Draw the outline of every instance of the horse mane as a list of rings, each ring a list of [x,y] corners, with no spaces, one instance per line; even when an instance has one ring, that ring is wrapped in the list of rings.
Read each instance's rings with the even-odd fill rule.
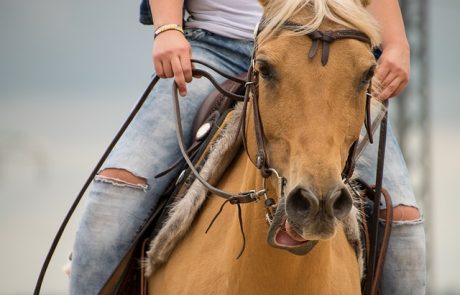
[[[363,6],[370,1],[364,0],[267,0],[262,2],[264,6],[264,29],[260,36],[260,40],[264,40],[278,30],[284,22],[297,14],[303,9],[308,7],[313,12],[309,21],[293,34],[302,35],[309,33],[318,29],[324,20],[329,20],[345,27],[358,30],[369,36],[373,46],[378,45],[381,41],[379,26],[376,20]]]

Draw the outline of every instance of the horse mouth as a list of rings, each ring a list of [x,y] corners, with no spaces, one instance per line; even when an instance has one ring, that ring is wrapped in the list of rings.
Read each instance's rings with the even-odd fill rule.
[[[274,236],[273,242],[279,247],[285,248],[298,247],[307,243],[309,241],[304,239],[292,228],[287,219],[278,227]]]
[[[289,222],[287,216],[285,212],[285,198],[280,199],[280,200],[273,218],[273,220],[269,227],[267,241],[269,245],[275,248],[286,250],[296,255],[305,255],[319,242],[316,240],[306,240],[302,238]]]

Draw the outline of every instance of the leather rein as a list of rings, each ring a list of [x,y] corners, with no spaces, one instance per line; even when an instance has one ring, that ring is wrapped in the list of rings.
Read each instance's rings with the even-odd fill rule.
[[[243,228],[240,204],[258,201],[264,195],[267,221],[270,225],[276,208],[276,201],[267,195],[266,179],[274,175],[276,178],[278,199],[283,196],[287,180],[279,174],[275,168],[269,166],[265,144],[265,136],[259,106],[259,95],[258,91],[259,81],[259,73],[255,68],[255,59],[257,51],[257,37],[262,29],[258,27],[255,31],[254,42],[254,49],[247,80],[245,84],[246,89],[243,102],[243,110],[240,123],[245,151],[249,153],[246,140],[246,115],[250,96],[252,100],[255,133],[257,148],[254,164],[261,173],[264,180],[262,189],[249,191],[241,193],[231,193],[223,191],[213,186],[201,177],[189,158],[185,149],[181,121],[177,85],[173,82],[173,98],[176,117],[176,133],[182,155],[196,177],[209,191],[226,200],[212,220],[206,232],[208,231],[227,203],[237,205],[239,222],[243,240],[243,246],[237,258],[241,256],[245,248],[245,236]],[[392,210],[387,210],[386,223],[384,232],[383,245],[378,253],[378,237],[379,213],[378,206],[382,193],[383,171],[387,125],[387,112],[380,125],[380,138],[378,152],[378,157],[376,183],[369,193],[374,204],[374,208],[369,228],[371,228],[371,237],[367,239],[369,243],[369,250],[367,257],[366,279],[363,283],[363,294],[376,294],[382,271],[385,256],[391,230]],[[308,54],[309,59],[314,58],[319,48],[319,42],[322,42],[322,49],[321,62],[324,67],[328,63],[330,44],[337,40],[346,39],[353,39],[367,43],[371,48],[372,44],[370,38],[362,32],[354,30],[316,31],[306,34],[313,42]],[[345,183],[349,182],[354,170],[356,151],[358,144],[358,139],[351,146],[346,164],[342,173],[342,177]],[[371,82],[369,82],[366,96],[365,119],[364,123],[369,141],[373,144],[373,135],[371,123]],[[302,25],[287,21],[280,27],[288,30],[297,31]],[[392,208],[391,199],[385,190],[383,194],[388,208]],[[383,104],[388,107],[388,100]],[[248,158],[252,160],[248,153]]]
[[[279,196],[283,191],[287,180],[279,174],[275,168],[269,166],[267,154],[265,147],[265,137],[261,115],[259,109],[259,102],[258,85],[259,73],[254,66],[257,49],[257,37],[263,28],[257,27],[255,31],[255,46],[248,74],[247,81],[244,81],[246,89],[244,97],[239,96],[235,98],[240,101],[242,97],[244,102],[240,125],[242,126],[243,140],[246,152],[248,152],[246,140],[246,122],[245,118],[250,97],[252,97],[252,101],[254,116],[254,122],[257,148],[255,165],[265,179],[275,174],[278,185],[277,191]],[[252,190],[240,193],[232,193],[223,191],[213,186],[203,179],[193,165],[187,153],[184,142],[180,111],[177,85],[173,82],[173,100],[176,117],[176,133],[182,155],[185,160],[197,179],[211,192],[225,199],[232,204],[248,203],[257,201],[263,195],[265,199],[265,206],[267,210],[267,219],[270,224],[276,206],[274,199],[267,196],[267,189],[265,186],[259,190]],[[365,42],[371,46],[371,42],[368,36],[361,32],[354,30],[348,30],[328,31],[324,32],[316,30],[306,35],[313,41],[312,46],[308,54],[309,58],[314,58],[318,49],[320,40],[323,45],[323,50],[321,59],[323,66],[327,64],[329,53],[329,45],[336,40],[345,39],[354,39]],[[366,116],[365,125],[371,144],[373,141],[370,113],[371,87],[370,84],[366,96]],[[357,140],[352,146],[345,168],[342,174],[347,182],[353,173],[354,165],[354,148],[357,144]],[[281,28],[293,31],[300,29],[301,25],[287,20]],[[235,77],[234,81],[243,82]],[[226,96],[222,89],[217,89]],[[205,65],[202,61],[198,63]],[[211,69],[216,70],[208,65]],[[222,75],[223,73],[216,71]]]
[[[223,89],[219,84],[207,71],[200,69],[193,69],[192,74],[207,78],[220,93],[237,101],[243,101],[244,105],[241,126],[245,132],[245,119],[246,110],[250,95],[253,99],[254,119],[257,144],[256,165],[265,179],[272,175],[276,176],[278,185],[278,195],[283,195],[286,181],[274,168],[270,167],[268,163],[262,122],[258,106],[258,73],[254,68],[254,59],[257,47],[256,41],[255,47],[247,81],[224,73],[205,62],[191,59],[193,63],[200,64],[214,71],[224,77],[246,86],[245,96],[234,94]],[[34,295],[40,294],[42,284],[51,259],[70,219],[91,183],[115,146],[141,108],[160,78],[156,74],[137,103],[107,148],[87,179],[67,213],[56,234],[43,264],[34,289]],[[276,205],[274,199],[267,196],[267,192],[264,179],[264,188],[240,193],[232,193],[223,191],[213,186],[201,177],[189,158],[184,147],[183,132],[180,117],[180,112],[177,85],[173,82],[173,98],[176,117],[177,136],[181,152],[185,160],[196,177],[209,191],[225,199],[224,206],[227,202],[238,205],[240,224],[243,236],[242,222],[240,204],[253,202],[258,200],[263,196],[265,200],[265,206],[267,210],[267,220],[270,224],[273,211]],[[327,32],[315,31],[306,35],[314,40],[308,56],[313,59],[317,51],[319,42],[323,43],[322,62],[324,66],[327,62],[330,43],[336,40],[349,38],[359,40],[370,44],[369,38],[361,32],[352,30],[340,30],[342,31]],[[381,141],[379,148],[379,161],[382,172],[378,173],[375,194],[379,199],[381,192],[381,181],[383,170],[383,161],[385,144]],[[370,86],[366,98],[366,118],[365,123],[369,138],[372,143],[372,135],[370,115]],[[354,153],[352,148],[343,174],[346,180],[350,179],[354,166]],[[300,25],[288,21],[281,28],[295,31]],[[381,136],[386,130],[383,125],[386,120],[386,115],[381,128]],[[260,31],[256,30],[256,38]],[[243,136],[244,141],[246,146],[245,136]]]
[[[363,283],[363,294],[370,295],[377,294],[379,282],[383,269],[383,265],[391,231],[391,225],[393,218],[391,199],[387,191],[382,189],[388,114],[386,110],[380,125],[380,137],[379,141],[376,180],[376,185],[366,191],[373,202],[373,210],[369,226],[370,236],[367,240],[368,247],[365,279]],[[263,177],[267,178],[276,170],[269,165],[267,153],[265,147],[265,138],[261,116],[258,103],[259,99],[258,87],[259,81],[259,73],[255,68],[255,59],[257,52],[257,36],[264,28],[259,26],[255,30],[254,40],[255,44],[251,64],[248,75],[248,79],[242,117],[244,118],[249,96],[252,96],[253,112],[257,148],[255,165],[260,170]],[[372,43],[369,37],[360,31],[348,30],[324,31],[316,31],[306,34],[313,42],[308,54],[309,59],[313,59],[318,51],[320,41],[322,45],[321,63],[324,67],[328,63],[330,44],[337,40],[346,39],[354,39],[368,44],[372,49]],[[370,80],[366,94],[365,118],[364,123],[369,141],[372,145],[373,139],[371,112],[372,85]],[[355,167],[358,138],[352,145],[342,175],[345,183],[349,182]],[[379,205],[382,192],[387,206],[386,223],[384,227],[383,240],[379,252],[378,248],[379,226]],[[296,32],[301,29],[302,25],[287,20],[280,28]],[[248,152],[245,136],[245,121],[243,118],[243,141]],[[270,208],[266,206],[268,212],[277,205],[271,202]],[[278,191],[284,194],[284,185]],[[388,108],[388,99],[383,104]],[[276,177],[281,178],[277,172]]]

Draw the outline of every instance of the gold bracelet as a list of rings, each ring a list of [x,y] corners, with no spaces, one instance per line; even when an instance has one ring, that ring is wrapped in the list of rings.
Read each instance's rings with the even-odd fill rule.
[[[184,32],[182,26],[181,26],[177,24],[164,24],[157,28],[154,33],[154,38],[155,38],[160,34],[163,32],[170,30],[175,30],[180,32],[183,34]]]

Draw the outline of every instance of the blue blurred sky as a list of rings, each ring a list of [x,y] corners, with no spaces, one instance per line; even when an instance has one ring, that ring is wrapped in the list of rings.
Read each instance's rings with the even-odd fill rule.
[[[151,57],[152,29],[138,24],[138,1],[119,1],[82,0],[78,1],[52,0],[32,1],[0,0],[0,262],[0,294],[30,294],[41,264],[55,231],[85,178],[148,82],[151,74]],[[460,221],[457,211],[460,205],[458,191],[454,186],[458,181],[456,172],[460,164],[460,98],[457,90],[460,74],[460,62],[457,56],[460,51],[459,24],[460,0],[438,0],[430,5],[430,53],[433,135],[433,207],[435,276],[434,283],[438,294],[460,294],[460,283],[458,276],[460,237],[455,227]],[[50,294],[65,294],[67,280],[59,270],[71,248],[76,221],[74,221],[65,237],[50,271],[44,289]]]

